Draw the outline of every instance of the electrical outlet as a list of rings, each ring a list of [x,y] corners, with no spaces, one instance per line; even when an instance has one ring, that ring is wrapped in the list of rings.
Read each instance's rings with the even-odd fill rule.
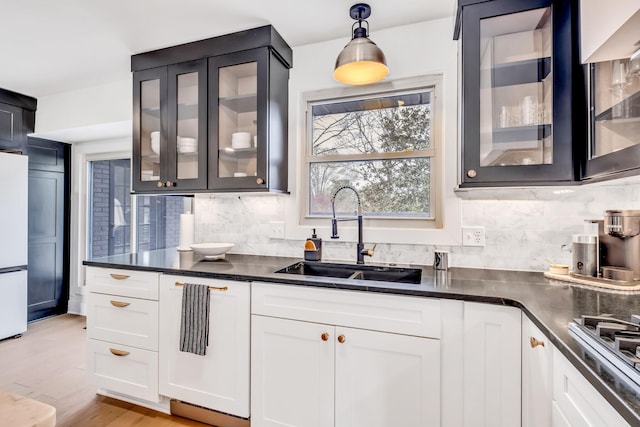
[[[285,237],[285,223],[282,221],[271,221],[270,224],[270,230],[269,237],[273,239],[284,239]]]
[[[484,227],[462,227],[463,246],[477,246],[481,247],[485,246],[485,231]]]

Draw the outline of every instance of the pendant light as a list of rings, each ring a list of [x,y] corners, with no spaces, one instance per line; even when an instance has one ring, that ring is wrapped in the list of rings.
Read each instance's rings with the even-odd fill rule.
[[[338,81],[346,84],[359,85],[373,83],[385,77],[389,72],[386,62],[385,55],[377,45],[368,38],[368,22],[365,20],[371,15],[371,7],[367,4],[359,3],[354,5],[350,9],[350,17],[357,21],[352,26],[353,36],[350,42],[346,45],[337,58],[333,76]],[[367,25],[366,29],[361,25],[364,21]]]

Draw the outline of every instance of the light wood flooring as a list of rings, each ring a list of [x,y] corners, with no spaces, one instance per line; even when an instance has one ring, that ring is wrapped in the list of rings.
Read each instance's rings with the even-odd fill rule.
[[[203,427],[208,425],[182,418],[168,415],[96,394],[96,389],[85,369],[86,364],[85,355],[86,341],[85,316],[65,314],[29,324],[27,332],[20,338],[0,340],[0,390],[16,393],[55,406],[57,413],[57,427],[161,427],[182,426]]]

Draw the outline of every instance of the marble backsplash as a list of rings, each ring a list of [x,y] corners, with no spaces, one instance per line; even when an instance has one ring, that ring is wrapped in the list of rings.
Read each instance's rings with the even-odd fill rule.
[[[546,271],[550,262],[571,264],[571,234],[582,233],[585,219],[602,219],[606,209],[640,209],[640,179],[628,179],[604,183],[567,187],[509,188],[460,190],[455,193],[461,200],[462,225],[485,227],[485,247],[439,246],[420,244],[379,244],[371,261],[388,263],[432,265],[434,249],[449,250],[449,266],[530,271]],[[287,195],[236,195],[223,194],[200,194],[195,196],[194,204],[196,241],[228,241],[236,244],[232,252],[238,253],[295,257],[303,258],[303,240],[269,239],[270,221],[283,221],[286,215]],[[323,242],[323,259],[353,262],[355,258],[355,243],[335,241],[325,238]]]

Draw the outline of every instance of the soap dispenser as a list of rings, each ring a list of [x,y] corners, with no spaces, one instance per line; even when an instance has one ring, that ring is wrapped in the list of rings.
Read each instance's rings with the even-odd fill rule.
[[[314,227],[311,238],[307,239],[305,243],[304,258],[307,261],[320,261],[322,257],[322,239],[317,237],[316,230]]]

